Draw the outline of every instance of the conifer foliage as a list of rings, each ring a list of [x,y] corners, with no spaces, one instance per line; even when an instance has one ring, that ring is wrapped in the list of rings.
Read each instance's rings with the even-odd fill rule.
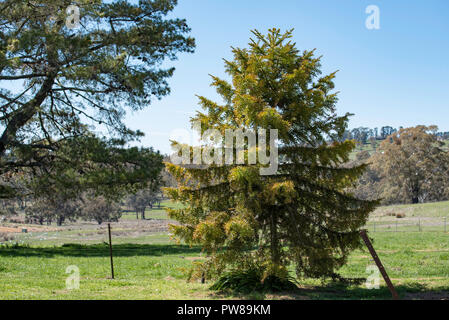
[[[10,198],[25,193],[13,184],[19,174],[40,180],[34,185],[39,193],[47,192],[46,187],[69,193],[78,189],[93,191],[99,186],[122,188],[156,180],[160,171],[150,168],[161,156],[149,148],[128,148],[129,143],[140,139],[144,133],[129,129],[124,122],[126,112],[140,110],[149,106],[154,99],[160,99],[171,93],[167,81],[174,73],[174,67],[167,67],[169,60],[176,60],[178,53],[193,52],[195,44],[186,21],[170,16],[177,4],[176,0],[105,1],[101,0],[2,0],[0,4],[0,198]],[[91,186],[83,185],[80,189],[76,184],[86,182]],[[161,168],[162,164],[157,163],[155,169]],[[65,182],[60,180],[62,172]]]
[[[178,188],[166,188],[166,193],[174,200],[183,204],[180,210],[170,210],[170,216],[180,223],[171,227],[174,235],[192,245],[201,245],[208,257],[204,262],[197,264],[196,274],[206,274],[210,277],[238,272],[257,272],[262,283],[267,279],[289,279],[288,266],[294,266],[297,277],[335,277],[337,269],[345,263],[350,252],[362,245],[357,229],[365,224],[369,213],[375,208],[377,201],[361,201],[346,191],[364,171],[365,165],[351,168],[344,167],[354,146],[353,141],[340,142],[350,114],[340,116],[336,114],[337,93],[333,92],[335,73],[321,76],[320,57],[316,57],[313,50],[301,52],[292,41],[292,30],[284,33],[277,29],[272,29],[265,35],[253,30],[254,37],[246,49],[233,48],[234,60],[225,62],[226,72],[231,78],[231,82],[212,76],[212,84],[223,99],[222,105],[203,97],[198,97],[205,112],[198,112],[192,121],[201,122],[201,131],[217,129],[225,136],[225,129],[242,129],[256,131],[261,128],[278,130],[279,169],[276,174],[264,175],[259,174],[260,164],[209,165],[204,167],[166,164],[167,168],[178,180]]]

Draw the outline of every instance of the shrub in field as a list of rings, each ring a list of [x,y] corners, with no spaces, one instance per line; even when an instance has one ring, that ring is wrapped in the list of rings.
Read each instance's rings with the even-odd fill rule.
[[[15,207],[13,202],[11,201],[6,200],[2,200],[0,204],[0,217],[2,216],[9,217],[17,214],[16,207]]]
[[[56,194],[51,197],[40,198],[33,201],[33,204],[25,209],[25,214],[26,216],[25,223],[35,223],[42,224],[45,222],[50,225],[55,220],[58,226],[60,226],[66,221],[74,221],[78,218],[80,203],[78,199],[67,199],[57,194]]]
[[[0,232],[0,241],[5,242],[9,241],[14,240],[14,236],[11,234],[3,232]]]
[[[146,187],[139,190],[133,193],[127,197],[126,202],[128,206],[133,208],[136,214],[136,218],[138,219],[140,214],[142,220],[146,220],[145,214],[147,206],[148,207],[152,208],[155,203],[161,201],[160,187],[162,182],[161,176],[157,176],[159,177],[146,186]]]
[[[103,197],[97,197],[93,198],[87,198],[83,199],[83,203],[80,209],[80,214],[83,219],[88,220],[94,220],[101,224],[104,222],[118,222],[121,216],[121,209],[120,205],[114,202],[108,200]]]
[[[252,268],[245,270],[236,270],[223,274],[210,288],[211,290],[224,291],[229,290],[244,293],[249,293],[253,291],[267,291],[276,292],[294,290],[298,287],[295,284],[295,279],[290,277],[282,278],[270,275],[267,277],[264,276],[264,269]]]

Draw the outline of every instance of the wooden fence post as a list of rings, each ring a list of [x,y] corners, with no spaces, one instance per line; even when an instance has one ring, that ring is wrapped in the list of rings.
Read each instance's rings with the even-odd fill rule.
[[[372,244],[367,235],[366,230],[360,230],[360,234],[366,245],[376,264],[386,283],[391,293],[394,300],[399,300],[399,297],[388,275],[372,245]]]
[[[113,262],[112,245],[111,232],[111,228],[110,223],[108,223],[108,227],[109,241],[110,261],[111,267],[111,278],[114,279],[114,271]]]

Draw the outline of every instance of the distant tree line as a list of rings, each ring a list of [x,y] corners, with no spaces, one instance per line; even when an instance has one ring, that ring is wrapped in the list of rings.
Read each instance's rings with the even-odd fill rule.
[[[39,196],[29,193],[26,195],[0,200],[0,215],[11,218],[20,214],[24,216],[24,222],[32,224],[45,224],[50,225],[54,223],[60,226],[67,222],[73,222],[78,220],[95,221],[99,224],[106,222],[117,222],[121,217],[126,208],[130,208],[136,212],[137,218],[146,219],[145,215],[145,211],[148,207],[152,208],[156,204],[160,204],[162,200],[162,194],[160,188],[164,184],[162,175],[159,173],[158,177],[153,179],[144,186],[140,186],[132,191],[124,190],[120,193],[116,194],[96,194],[92,192],[86,191],[68,198],[64,192],[57,191],[52,194],[46,194]],[[160,161],[159,170],[161,170],[162,163]],[[24,184],[30,184],[27,180]]]
[[[389,126],[384,126],[379,128],[377,127],[373,128],[363,127],[359,127],[348,130],[345,131],[343,135],[343,141],[348,140],[354,140],[361,144],[367,144],[371,142],[374,143],[375,141],[384,140],[389,136],[403,129],[403,127],[396,128]],[[433,132],[432,134],[436,136],[440,140],[449,140],[449,132]]]
[[[105,192],[101,189],[96,193],[88,191],[68,195],[64,190],[51,190],[54,192],[38,193],[30,189],[31,183],[31,177],[21,172],[14,175],[7,180],[17,190],[22,190],[21,194],[8,198],[0,199],[0,216],[16,219],[16,215],[23,215],[25,223],[46,225],[56,224],[60,226],[67,222],[73,222],[78,220],[95,221],[99,224],[106,222],[117,222],[124,212],[135,212],[137,219],[147,219],[146,210],[155,206],[161,206],[161,202],[165,199],[161,187],[172,187],[176,185],[173,176],[164,169],[161,155],[157,155],[154,163],[148,163],[156,169],[154,175],[144,183],[130,189],[126,187],[113,189],[116,192]],[[169,161],[169,157],[165,157],[163,161]]]

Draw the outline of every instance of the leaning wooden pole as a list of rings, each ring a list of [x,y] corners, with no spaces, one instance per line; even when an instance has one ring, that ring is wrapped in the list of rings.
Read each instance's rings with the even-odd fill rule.
[[[372,244],[367,235],[366,230],[362,230],[361,229],[360,234],[366,245],[377,266],[383,277],[391,293],[394,300],[399,300],[399,297],[388,275],[372,245]]]

